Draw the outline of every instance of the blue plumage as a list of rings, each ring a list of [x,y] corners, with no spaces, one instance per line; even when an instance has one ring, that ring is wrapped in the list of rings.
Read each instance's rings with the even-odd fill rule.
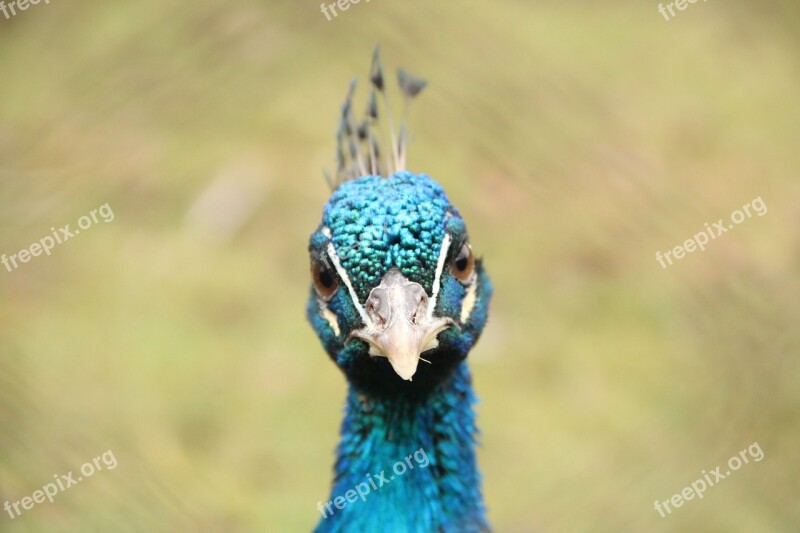
[[[316,531],[468,532],[488,530],[475,455],[474,397],[466,358],[485,326],[492,287],[480,261],[474,258],[463,220],[438,183],[426,175],[396,170],[389,176],[344,174],[324,210],[321,224],[309,239],[313,282],[306,313],[329,356],[346,376],[349,386],[331,496],[317,505],[322,516]],[[372,159],[380,150],[368,140],[361,155],[358,142],[373,138],[371,132],[344,127],[352,161],[367,161],[371,168],[381,166]],[[406,74],[404,91],[414,97],[425,83]],[[373,63],[372,85],[383,93],[382,69]],[[349,125],[351,91],[342,113]],[[401,135],[394,153],[405,159]],[[369,109],[377,119],[373,95]]]
[[[367,176],[343,183],[332,195],[324,210],[322,225],[331,229],[335,248],[346,252],[339,254],[343,266],[351,273],[350,277],[360,298],[366,299],[371,288],[378,284],[387,267],[395,266],[410,279],[419,283],[430,292],[441,242],[445,229],[441,222],[449,212],[458,213],[450,204],[441,186],[425,175],[414,175],[408,172],[400,172],[387,179],[380,176]]]

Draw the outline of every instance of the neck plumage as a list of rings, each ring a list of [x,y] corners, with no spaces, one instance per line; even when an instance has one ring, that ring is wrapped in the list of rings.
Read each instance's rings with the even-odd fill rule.
[[[319,503],[318,508],[323,517],[317,528],[317,532],[372,531],[377,527],[389,531],[441,531],[476,532],[488,530],[480,488],[480,476],[476,467],[475,448],[474,396],[466,363],[462,363],[447,380],[422,397],[376,397],[361,394],[351,386],[348,394],[345,417],[341,429],[342,439],[338,449],[333,488],[329,501]]]

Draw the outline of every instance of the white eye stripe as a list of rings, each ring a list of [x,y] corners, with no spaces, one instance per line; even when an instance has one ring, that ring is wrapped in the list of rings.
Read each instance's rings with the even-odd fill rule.
[[[442,241],[436,268],[432,289],[432,294],[428,304],[428,315],[432,316],[434,310],[436,305],[441,283],[441,276],[446,258],[451,244],[451,239],[449,234],[446,233]]]
[[[372,322],[360,302],[346,271],[341,265],[340,261],[332,242],[329,242],[326,250],[337,272],[340,276],[347,288],[353,303],[357,309],[361,318],[365,325],[371,326]],[[327,228],[323,228],[323,233],[330,237],[330,230]]]
[[[327,321],[333,330],[336,336],[340,336],[340,328],[339,328],[337,315],[331,311],[326,302],[320,298],[317,299],[320,310],[320,313],[323,319]]]
[[[462,324],[466,322],[469,319],[477,301],[477,283],[475,279],[473,279],[462,302],[462,308],[460,318]]]

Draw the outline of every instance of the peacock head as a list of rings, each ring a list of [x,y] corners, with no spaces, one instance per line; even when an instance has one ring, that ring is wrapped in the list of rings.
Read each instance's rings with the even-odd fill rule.
[[[478,338],[486,322],[491,286],[479,260],[475,260],[465,224],[456,208],[451,205],[441,185],[426,175],[406,172],[408,133],[404,122],[397,133],[393,127],[379,47],[375,47],[369,79],[372,86],[363,120],[357,121],[352,110],[356,79],[351,83],[342,108],[337,138],[337,178],[326,176],[334,191],[324,209],[321,224],[309,239],[312,284],[306,313],[327,352],[357,389],[375,394],[427,391],[447,378],[464,359]],[[404,102],[404,118],[409,104],[426,86],[426,82],[399,68],[397,78]],[[387,128],[392,141],[390,150],[384,150],[379,141]]]
[[[368,392],[382,393],[400,390],[426,390],[446,379],[465,358],[477,340],[486,322],[492,287],[479,259],[475,258],[464,221],[439,184],[428,176],[401,171],[387,177],[369,175],[347,181],[338,186],[325,206],[321,224],[311,236],[309,245],[312,283],[307,310],[308,317],[328,354],[358,389]]]

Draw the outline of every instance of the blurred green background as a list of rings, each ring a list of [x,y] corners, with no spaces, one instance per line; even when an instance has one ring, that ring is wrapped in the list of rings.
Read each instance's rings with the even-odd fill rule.
[[[462,212],[496,286],[489,326],[471,357],[483,436],[479,455],[490,519],[497,531],[796,531],[800,520],[800,149],[800,7],[795,1],[699,2],[665,22],[655,2],[363,1],[328,22],[315,2],[52,2],[0,20],[0,253],[12,254],[107,202],[116,216],[10,272],[0,266],[0,503],[17,500],[110,449],[119,463],[15,518],[0,513],[2,531],[308,531],[319,517],[315,504],[327,495],[346,384],[303,319],[308,287],[307,242],[329,193],[320,170],[332,166],[337,110],[352,74],[366,77],[372,46],[381,42],[387,67],[403,66],[431,82],[412,110],[411,168],[439,179]],[[756,440],[766,454],[664,519],[652,508]],[[769,213],[752,218],[665,270],[655,260],[655,252],[670,249],[760,195]]]

